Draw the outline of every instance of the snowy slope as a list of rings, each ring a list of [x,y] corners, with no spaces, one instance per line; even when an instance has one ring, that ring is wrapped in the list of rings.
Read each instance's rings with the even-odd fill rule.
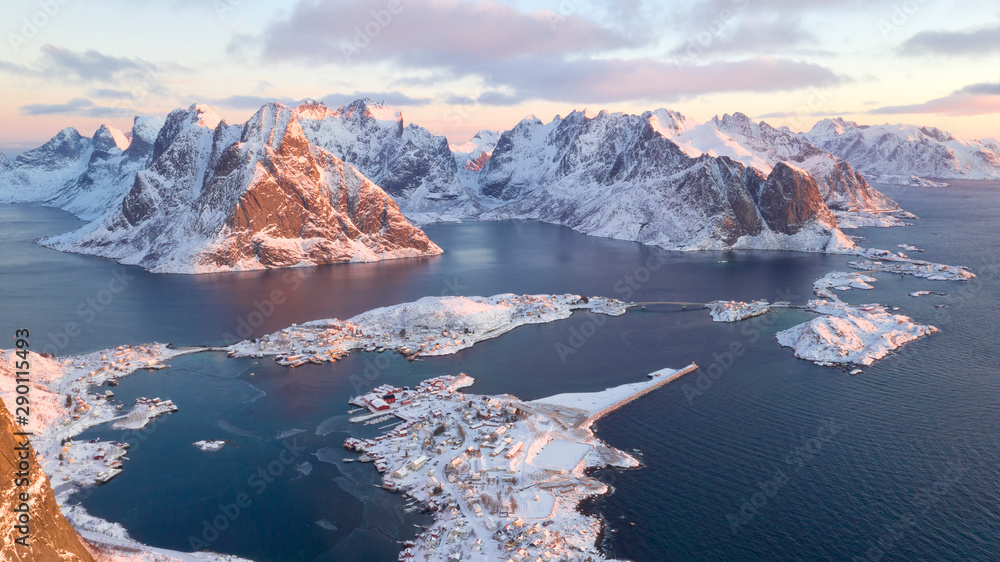
[[[660,131],[683,129],[684,120],[672,112],[647,112],[640,116],[603,112],[593,115],[577,111],[546,124],[534,117],[527,118],[501,136],[485,168],[479,175],[480,193],[500,205],[483,216],[489,219],[533,219],[562,224],[588,234],[635,241],[681,250],[740,248],[764,248],[809,250],[838,250],[852,246],[839,230],[814,181],[805,171],[785,163],[775,164],[769,177],[727,157],[692,157]]]
[[[450,149],[454,156],[456,164],[459,168],[471,171],[479,171],[483,169],[499,139],[502,131],[494,130],[482,130],[466,143],[449,145]]]
[[[245,125],[227,125],[209,107],[194,105],[187,110],[175,110],[166,119],[152,147],[152,165],[138,173],[118,209],[76,231],[42,241],[46,245],[60,250],[100,255],[157,272],[190,273],[282,267],[351,261],[368,261],[435,254],[441,251],[418,229],[409,224],[390,197],[355,169],[321,148],[309,144],[294,109],[279,104],[266,104]]]
[[[125,193],[130,189],[138,171],[148,165],[152,151],[152,144],[162,124],[162,119],[151,117],[137,117],[132,131],[127,135],[118,129],[102,124],[90,139],[83,137],[74,129],[64,129],[42,147],[23,153],[9,167],[0,162],[0,202],[35,202],[64,209],[86,220],[92,220],[117,207]]]
[[[816,180],[824,200],[831,209],[857,211],[891,209],[897,208],[896,203],[870,186],[862,175],[854,171],[850,164],[796,136],[786,128],[776,129],[765,122],[756,123],[745,115],[738,112],[732,115],[717,116],[706,123],[679,131],[671,138],[691,156],[706,154],[713,156],[727,156],[767,174],[777,162],[787,162],[805,170]]]
[[[985,141],[959,138],[937,128],[912,125],[862,125],[838,118],[821,120],[809,131],[799,136],[849,162],[857,169],[867,174],[910,177],[914,176],[949,179],[1000,180],[1000,148],[995,141]]]
[[[0,172],[0,203],[23,202],[39,202],[51,199],[66,185],[84,173],[94,150],[92,139],[81,136],[75,128],[65,128],[40,147],[25,152],[16,157],[12,167]]]
[[[117,207],[134,182],[137,172],[149,165],[153,150],[153,143],[164,121],[158,117],[136,117],[131,136],[131,142],[119,131],[103,125],[93,137],[94,148],[84,173],[63,187],[57,195],[45,203],[66,210],[85,220],[93,220]]]
[[[295,114],[309,142],[328,151],[344,161],[354,166],[393,197],[405,214],[439,212],[445,209],[453,215],[468,217],[476,215],[480,209],[471,195],[458,179],[458,169],[445,137],[432,135],[428,130],[413,124],[405,125],[401,112],[387,105],[367,99],[360,99],[347,106],[332,111],[320,102],[307,100],[295,108]]]

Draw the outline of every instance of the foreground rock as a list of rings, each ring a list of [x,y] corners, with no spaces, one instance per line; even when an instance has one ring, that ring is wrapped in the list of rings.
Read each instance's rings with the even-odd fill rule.
[[[0,402],[0,476],[3,480],[0,490],[4,510],[0,516],[3,538],[0,554],[3,560],[14,562],[34,562],[52,560],[80,561],[89,562],[95,560],[76,532],[61,513],[48,479],[41,467],[40,459],[26,437],[15,434],[25,429],[17,424],[4,403]],[[24,522],[19,522],[18,517],[23,514],[30,518]],[[22,461],[27,463],[27,470],[23,470]],[[18,525],[23,525],[24,534],[19,530]]]

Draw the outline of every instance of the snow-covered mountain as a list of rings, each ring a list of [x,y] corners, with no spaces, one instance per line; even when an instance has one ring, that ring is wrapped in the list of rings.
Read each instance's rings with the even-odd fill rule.
[[[768,176],[728,157],[691,156],[663,132],[668,129],[674,134],[684,129],[685,120],[678,114],[664,111],[636,115],[602,112],[595,114],[577,111],[546,124],[532,116],[502,134],[479,178],[479,192],[499,205],[484,217],[533,219],[562,224],[588,234],[637,241],[672,249],[760,248],[839,251],[854,245],[841,233],[814,180],[803,169],[781,162],[774,163]]]
[[[86,220],[93,220],[117,205],[131,186],[137,172],[149,164],[153,144],[163,120],[153,117],[136,117],[132,131],[128,135],[108,125],[101,125],[91,138],[82,137],[75,129],[69,128],[63,130],[42,146],[19,155],[11,165],[6,167],[0,161],[0,202],[37,202],[62,208]]]
[[[427,129],[413,124],[405,125],[401,112],[387,105],[368,99],[360,99],[347,106],[332,111],[320,102],[306,100],[295,108],[295,113],[309,142],[328,151],[356,167],[393,197],[408,216],[441,213],[444,208],[454,217],[470,217],[479,213],[479,206],[458,178],[458,169],[445,137],[432,135]]]
[[[870,186],[862,174],[858,173],[846,162],[798,137],[786,128],[777,129],[764,122],[757,123],[741,113],[716,117],[704,124],[695,123],[681,113],[666,109],[658,109],[647,113],[650,126],[659,134],[673,141],[689,156],[696,157],[706,154],[710,156],[726,156],[768,174],[777,162],[787,162],[808,172],[813,176],[827,205],[836,211],[866,211],[898,208],[896,203]],[[451,145],[458,163],[467,162],[466,170],[477,171],[483,168],[466,155],[480,154],[484,164],[496,143],[489,144],[494,137],[482,134],[492,131],[483,131],[464,145]]]
[[[0,152],[0,172],[2,172],[11,169],[14,165],[12,161],[4,154]]]
[[[489,159],[502,131],[494,130],[480,130],[475,136],[466,143],[449,145],[457,165],[461,169],[477,172],[482,170]]]
[[[850,164],[807,139],[736,112],[698,125],[679,113],[664,109],[631,115],[578,111],[547,124],[531,116],[508,131],[481,131],[469,142],[457,146],[417,125],[404,123],[401,111],[363,98],[336,110],[309,99],[292,108],[269,103],[245,125],[228,125],[204,105],[173,112],[166,121],[138,117],[128,136],[104,126],[89,140],[70,128],[9,164],[0,161],[0,201],[34,201],[59,206],[88,219],[100,218],[80,231],[50,240],[54,248],[104,255],[159,271],[199,271],[253,268],[421,255],[441,251],[400,215],[422,222],[459,218],[534,219],[566,225],[589,234],[639,241],[676,249],[769,248],[836,251],[850,245],[836,225],[861,212],[873,224],[903,224],[896,218],[863,212],[898,208],[892,200],[872,188]],[[364,205],[342,207],[337,199],[364,200]],[[382,209],[381,221],[371,218]]]
[[[959,138],[937,128],[911,125],[863,125],[837,118],[820,120],[811,130],[799,135],[813,144],[842,158],[864,173],[874,175],[952,179],[995,180],[1000,179],[1000,147],[996,142]]]
[[[157,272],[192,273],[269,268],[351,261],[356,262],[437,254],[442,251],[405,219],[390,196],[353,167],[321,147],[311,145],[300,123],[299,111],[276,103],[265,105],[244,125],[229,125],[206,106],[197,105],[170,113],[152,144],[151,165],[135,174],[133,184],[116,209],[78,230],[44,240],[44,244],[60,250],[100,255]]]
[[[768,174],[772,166],[781,161],[788,162],[809,172],[816,181],[824,200],[831,209],[842,211],[863,211],[893,209],[898,207],[895,202],[869,185],[862,174],[856,172],[849,163],[796,136],[786,127],[777,129],[764,122],[757,123],[744,114],[738,112],[732,115],[717,116],[704,125],[691,129],[677,139],[683,145],[688,144],[711,155],[726,155]],[[699,139],[708,139],[703,148],[697,144]]]

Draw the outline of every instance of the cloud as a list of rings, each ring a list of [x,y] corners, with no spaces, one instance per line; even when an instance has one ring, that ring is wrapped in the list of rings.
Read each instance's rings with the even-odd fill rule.
[[[959,55],[982,56],[1000,52],[1000,23],[984,27],[959,31],[923,31],[908,39],[897,48],[897,53],[903,55],[923,55],[927,54],[936,55],[954,56]]]
[[[680,44],[668,53],[671,56],[690,59],[714,55],[731,54],[772,54],[803,44],[813,44],[817,41],[815,35],[806,31],[798,17],[787,14],[755,14],[749,15],[739,15],[693,27]]]
[[[979,83],[966,86],[960,89],[957,93],[1000,96],[1000,82],[996,83]]]
[[[915,104],[880,107],[869,111],[870,114],[941,114],[949,116],[968,116],[1000,113],[1000,83],[979,83],[967,86],[946,96]]]
[[[499,65],[492,69],[495,82],[508,84],[515,94],[503,96],[504,105],[527,99],[545,99],[576,103],[600,103],[647,100],[658,102],[667,102],[711,92],[733,92],[746,91],[767,92],[792,90],[805,87],[843,84],[847,79],[820,65],[805,62],[759,57],[740,61],[716,61],[705,64],[680,66],[652,59],[583,59],[571,61],[551,60],[526,66],[513,64]]]
[[[494,1],[466,2],[458,0],[435,0],[421,4],[410,0],[387,3],[383,0],[352,0],[337,3],[314,0],[299,0],[287,18],[273,23],[260,36],[264,58],[272,60],[295,59],[314,62],[355,63],[376,60],[390,60],[405,64],[429,66],[484,66],[494,62],[544,56],[591,53],[635,45],[627,35],[596,24],[576,15],[563,15],[545,11],[528,13]],[[389,5],[400,6],[394,15],[388,9]]]
[[[271,102],[277,102],[291,106],[297,105],[299,101],[288,97],[268,96],[246,95],[233,95],[225,98],[213,99],[208,100],[209,105],[245,110],[255,110]]]
[[[188,71],[177,64],[157,65],[139,58],[120,57],[104,54],[95,50],[75,51],[51,45],[44,45],[41,49],[41,56],[29,66],[0,61],[0,72],[21,76],[47,79],[62,85],[72,82],[81,83],[110,84],[115,88],[97,88],[95,97],[118,97],[124,99],[136,99],[151,94],[164,96],[169,94],[161,84],[160,76],[167,70],[176,71]],[[121,88],[132,87],[133,91],[127,91]],[[109,95],[114,91],[117,95]]]
[[[811,117],[836,117],[851,114],[855,112],[833,111],[821,111],[807,112],[785,111],[778,111],[755,116],[759,119],[778,118]]]
[[[434,101],[429,98],[415,98],[396,91],[382,92],[355,91],[351,93],[335,93],[324,96],[318,100],[330,107],[338,107],[348,105],[357,99],[368,98],[395,106],[424,106]],[[302,99],[295,99],[285,96],[232,95],[225,98],[207,100],[210,105],[245,110],[255,110],[270,102],[278,102],[288,106],[295,106],[301,103]]]
[[[86,98],[76,98],[62,104],[32,104],[21,106],[18,111],[23,115],[33,116],[50,115],[64,115],[97,118],[125,118],[132,115],[132,110],[128,108],[118,107],[99,106]]]
[[[385,103],[392,106],[408,106],[415,107],[427,105],[435,101],[430,98],[417,98],[409,96],[398,91],[379,92],[355,91],[352,93],[335,93],[325,96],[320,100],[330,107],[338,107],[347,105],[356,100],[362,98],[367,98]]]
[[[270,25],[259,38],[264,60],[296,60],[345,66],[389,63],[407,71],[424,70],[438,76],[478,77],[490,83],[488,91],[458,96],[488,105],[512,105],[532,98],[565,102],[599,103],[634,100],[671,100],[713,92],[756,91],[770,92],[845,82],[843,77],[822,66],[805,62],[761,57],[696,64],[694,60],[670,63],[651,58],[615,58],[615,50],[639,45],[617,29],[596,24],[578,15],[582,9],[569,13],[527,12],[490,0],[475,2],[436,0],[422,4],[401,0],[396,14],[390,13],[384,0],[352,0],[337,4],[315,0],[299,0],[287,17]],[[788,30],[780,16],[768,21],[781,28],[787,38],[775,41],[770,35],[780,35],[773,26],[760,31],[742,27],[730,43],[719,44],[726,52],[743,52],[737,42],[751,42],[761,48],[766,45],[807,41],[813,36],[801,30]],[[390,101],[398,105],[415,105],[426,100],[407,99]],[[341,98],[357,97],[358,92]]]

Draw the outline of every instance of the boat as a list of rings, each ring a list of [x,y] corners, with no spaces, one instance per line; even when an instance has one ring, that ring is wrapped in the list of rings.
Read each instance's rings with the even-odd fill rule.
[[[366,463],[368,462],[372,462],[373,458],[366,454],[362,454],[357,460],[360,462]]]
[[[355,462],[355,459],[353,458],[345,458],[341,460],[345,463],[351,463]]]

